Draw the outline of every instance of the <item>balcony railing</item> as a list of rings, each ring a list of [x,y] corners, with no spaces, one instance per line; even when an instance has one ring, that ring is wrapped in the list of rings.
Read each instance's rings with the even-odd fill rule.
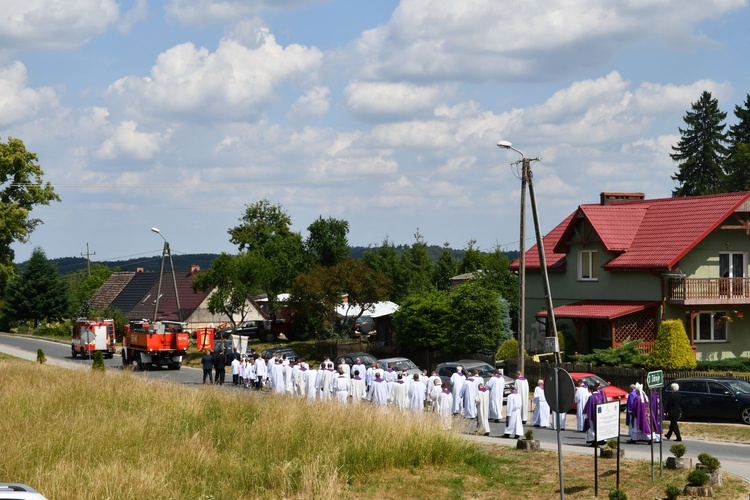
[[[691,305],[750,304],[750,278],[745,277],[741,278],[669,278],[668,302],[676,304]]]

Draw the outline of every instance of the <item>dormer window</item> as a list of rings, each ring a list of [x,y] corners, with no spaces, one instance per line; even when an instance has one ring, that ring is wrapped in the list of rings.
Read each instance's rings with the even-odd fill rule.
[[[596,250],[580,250],[578,254],[578,281],[598,281],[598,275],[597,252]]]

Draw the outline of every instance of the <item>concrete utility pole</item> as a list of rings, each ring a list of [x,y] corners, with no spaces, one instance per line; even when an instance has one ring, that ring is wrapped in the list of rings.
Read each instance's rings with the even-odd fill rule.
[[[90,260],[90,256],[92,255],[96,255],[96,253],[90,253],[89,250],[89,244],[87,241],[87,250],[86,254],[81,254],[81,256],[86,256],[87,260],[87,266],[88,276],[91,276],[90,265],[91,261]]]

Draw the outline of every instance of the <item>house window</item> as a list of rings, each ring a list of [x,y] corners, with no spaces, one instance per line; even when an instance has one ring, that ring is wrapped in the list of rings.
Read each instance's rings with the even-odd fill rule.
[[[725,342],[728,338],[728,324],[726,312],[700,312],[696,317],[694,321],[695,342]]]
[[[597,250],[581,250],[578,255],[578,280],[583,281],[597,281],[598,277]]]

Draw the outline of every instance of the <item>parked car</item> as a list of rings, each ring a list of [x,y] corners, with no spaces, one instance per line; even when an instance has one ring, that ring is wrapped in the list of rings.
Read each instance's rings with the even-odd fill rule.
[[[285,355],[288,360],[292,361],[296,361],[298,357],[296,353],[292,348],[279,345],[280,346],[263,349],[261,352],[261,357],[266,360],[273,358],[276,354],[280,354]]]
[[[739,420],[744,423],[750,425],[750,382],[732,378],[693,377],[673,380],[679,385],[679,391],[682,395],[682,418],[704,421],[733,420]],[[663,389],[663,399],[665,400],[671,392],[671,382]]]
[[[478,370],[479,374],[483,379],[485,383],[493,376],[495,369],[487,363],[479,360],[465,359],[453,362],[446,362],[438,364],[436,368],[437,375],[440,376],[443,386],[450,389],[452,385],[450,381],[451,376],[457,371],[457,367],[461,366],[463,372],[468,374],[475,369]],[[505,399],[510,394],[512,386],[515,384],[515,379],[503,374],[505,384],[503,398]]]
[[[617,401],[620,405],[620,409],[623,410],[627,404],[628,392],[612,385],[597,375],[590,373],[574,372],[570,374],[576,388],[578,384],[582,379],[587,386],[596,385],[597,382],[602,387],[607,398],[607,402]],[[574,402],[572,410],[576,410],[576,405]]]
[[[265,342],[272,342],[277,339],[279,332],[283,330],[284,321],[278,320],[274,323],[269,320],[249,320],[241,322],[237,325],[236,330],[232,330],[231,326],[216,330],[214,339],[219,340],[223,338],[230,338],[233,333],[239,335],[251,337],[256,337]]]
[[[378,360],[378,364],[385,369],[391,368],[395,371],[400,373],[406,368],[408,375],[421,374],[422,372],[416,364],[408,358],[400,357],[395,357],[391,358],[387,358]]]
[[[337,367],[342,363],[345,363],[351,366],[355,365],[356,358],[360,358],[361,362],[366,368],[370,368],[377,360],[372,354],[364,352],[357,352],[353,353],[349,353],[338,356],[334,360],[334,366]]]
[[[46,500],[46,498],[36,490],[28,485],[17,483],[0,483],[0,498],[11,500],[15,499],[20,500]]]

